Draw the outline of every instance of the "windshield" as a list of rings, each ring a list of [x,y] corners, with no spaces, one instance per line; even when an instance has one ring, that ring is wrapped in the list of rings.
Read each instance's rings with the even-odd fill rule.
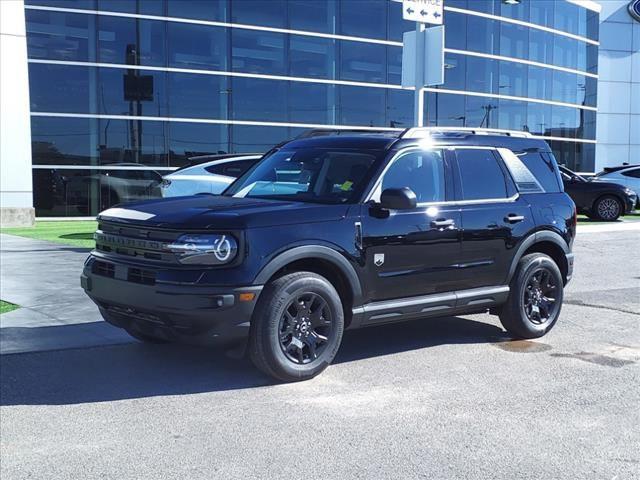
[[[360,194],[366,180],[366,174],[377,158],[375,153],[350,150],[341,150],[310,148],[277,151],[263,160],[241,177],[224,194],[236,197],[254,197],[325,203],[344,203],[352,200]]]

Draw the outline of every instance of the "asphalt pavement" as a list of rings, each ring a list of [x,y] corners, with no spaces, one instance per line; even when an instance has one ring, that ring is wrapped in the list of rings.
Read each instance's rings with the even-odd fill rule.
[[[510,341],[494,316],[476,315],[417,321],[346,333],[336,363],[316,379],[303,383],[278,385],[256,371],[248,362],[229,359],[219,351],[174,345],[150,346],[134,342],[100,320],[97,311],[83,296],[77,281],[86,252],[2,235],[2,298],[27,307],[0,316],[0,479],[73,479],[86,478],[131,479],[237,479],[263,478],[384,479],[389,478],[610,479],[639,479],[640,471],[640,227],[612,231],[610,227],[581,228],[575,245],[576,269],[558,325],[540,341]]]

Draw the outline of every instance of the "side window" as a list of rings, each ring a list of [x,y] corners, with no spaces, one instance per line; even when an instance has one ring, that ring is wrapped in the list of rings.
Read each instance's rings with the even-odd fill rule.
[[[461,182],[463,200],[499,199],[508,197],[506,180],[503,171],[492,150],[458,149],[456,153]]]
[[[551,158],[537,152],[533,153],[519,154],[518,156],[533,174],[546,192],[560,192],[560,187],[555,168],[555,161]]]
[[[227,176],[237,178],[241,175],[253,165],[257,160],[241,160],[237,161],[226,162],[221,164],[213,165],[205,168],[208,173]]]
[[[409,187],[416,195],[418,202],[440,202],[445,200],[445,179],[443,153],[440,149],[431,151],[416,151],[407,153],[397,158],[384,175],[382,182],[381,191],[388,188],[396,188]]]
[[[633,169],[622,172],[622,175],[633,178],[640,178],[640,168],[635,168],[637,169]]]

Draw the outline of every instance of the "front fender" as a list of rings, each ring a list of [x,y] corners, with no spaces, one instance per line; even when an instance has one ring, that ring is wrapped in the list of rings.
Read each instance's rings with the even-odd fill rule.
[[[334,266],[339,269],[347,280],[352,291],[353,297],[353,302],[356,306],[362,304],[362,287],[358,276],[354,268],[344,255],[332,248],[320,245],[304,245],[291,248],[277,255],[272,259],[260,270],[253,283],[256,285],[263,285],[278,271],[290,263],[300,260],[318,259],[329,262]]]

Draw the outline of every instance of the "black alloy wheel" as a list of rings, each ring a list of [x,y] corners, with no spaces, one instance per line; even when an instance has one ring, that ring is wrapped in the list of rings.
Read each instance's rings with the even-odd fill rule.
[[[325,299],[317,293],[309,292],[304,292],[289,302],[280,320],[279,332],[280,336],[280,347],[287,358],[291,361],[298,364],[304,364],[312,362],[322,354],[334,332],[331,312]]]
[[[340,346],[344,329],[344,310],[341,298],[333,285],[324,277],[313,272],[300,271],[286,274],[267,283],[260,295],[252,317],[248,348],[249,355],[254,364],[264,373],[284,382],[306,380],[314,377],[327,368],[335,357]]]
[[[528,319],[533,323],[538,325],[542,325],[550,321],[550,319],[555,318],[559,305],[555,296],[558,289],[557,279],[548,268],[543,266],[536,269],[530,273],[523,292],[523,308]]]
[[[509,285],[509,294],[507,300],[498,310],[500,320],[505,329],[515,338],[533,339],[543,336],[553,328],[559,317],[564,295],[564,285],[562,273],[553,259],[546,254],[535,252],[526,255],[519,260],[517,269]]]

